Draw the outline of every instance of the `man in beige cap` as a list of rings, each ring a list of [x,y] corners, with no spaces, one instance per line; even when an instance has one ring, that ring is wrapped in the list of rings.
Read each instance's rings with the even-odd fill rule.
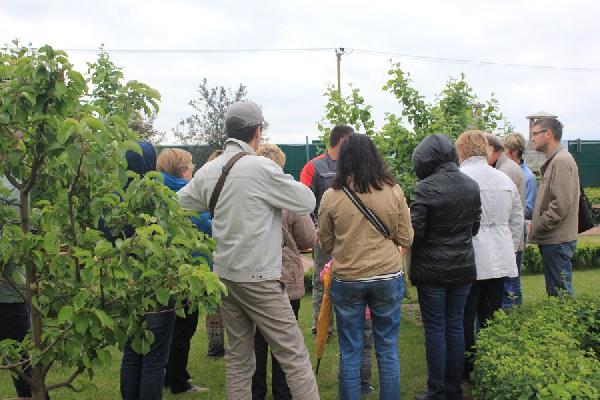
[[[212,232],[217,244],[214,254],[214,270],[228,289],[228,294],[223,297],[221,309],[228,340],[228,349],[226,355],[226,397],[232,400],[250,400],[255,361],[253,346],[255,329],[260,330],[283,369],[293,398],[304,400],[319,399],[319,394],[306,347],[284,287],[280,282],[282,258],[282,208],[298,214],[308,215],[315,207],[315,197],[310,189],[283,172],[282,168],[272,160],[254,155],[260,143],[262,131],[265,123],[260,107],[251,101],[241,101],[230,106],[225,115],[225,128],[228,138],[223,155],[205,164],[195,175],[190,183],[177,193],[182,208],[203,211],[213,208]],[[230,168],[215,205],[214,192],[218,192],[218,181],[228,166]],[[239,158],[242,152],[249,154]]]

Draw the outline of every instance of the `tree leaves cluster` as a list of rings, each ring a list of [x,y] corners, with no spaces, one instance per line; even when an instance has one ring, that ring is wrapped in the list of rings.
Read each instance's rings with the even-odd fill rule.
[[[182,300],[187,299],[193,307],[215,309],[224,287],[206,264],[215,243],[197,231],[189,219],[190,214],[180,208],[175,194],[163,185],[159,173],[149,173],[142,178],[126,170],[125,152],[142,152],[136,141],[139,137],[129,126],[134,115],[151,115],[158,110],[159,92],[142,83],[133,81],[123,84],[121,71],[101,52],[97,62],[89,65],[87,78],[74,69],[65,53],[47,46],[36,49],[15,44],[0,50],[0,171],[19,191],[20,205],[17,216],[11,204],[0,202],[0,267],[4,284],[25,285],[24,301],[30,305],[31,332],[22,342],[4,341],[0,343],[0,369],[9,369],[22,376],[31,386],[34,400],[43,400],[48,391],[62,387],[74,387],[75,377],[86,371],[92,378],[94,368],[111,363],[111,347],[121,348],[128,339],[136,351],[146,353],[154,339],[143,323],[143,314],[174,309],[182,316]],[[48,372],[55,364],[73,372],[65,381],[48,382]],[[25,271],[25,280],[18,274],[6,275],[9,264]],[[109,241],[98,228],[100,223],[113,239]],[[24,368],[32,367],[32,376],[24,375]]]
[[[371,115],[372,106],[366,104],[358,88],[353,88],[349,96],[341,97],[338,91],[329,85],[325,94],[327,99],[324,118],[316,125],[325,140],[328,136],[329,129],[339,123],[347,124],[371,136],[388,165],[405,192],[410,198],[416,179],[412,165],[412,153],[419,142],[428,135],[438,133],[447,134],[453,141],[467,129],[477,129],[499,133],[509,132],[513,129],[501,113],[499,103],[493,94],[482,104],[463,74],[457,79],[451,77],[433,102],[429,103],[421,93],[414,87],[409,73],[404,71],[398,63],[392,63],[388,72],[388,79],[382,89],[395,97],[400,107],[399,112],[386,112],[383,126],[376,128]]]

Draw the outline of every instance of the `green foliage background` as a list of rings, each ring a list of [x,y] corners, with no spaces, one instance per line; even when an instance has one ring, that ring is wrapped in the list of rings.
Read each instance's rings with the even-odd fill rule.
[[[372,107],[366,103],[359,89],[351,86],[351,93],[344,97],[332,86],[328,86],[324,95],[327,99],[324,116],[317,126],[325,143],[332,127],[338,124],[347,124],[352,126],[358,131],[370,135],[409,199],[416,180],[412,165],[412,153],[419,142],[428,135],[436,133],[444,133],[454,140],[467,129],[477,129],[499,133],[511,132],[512,128],[501,113],[499,103],[492,93],[489,99],[481,103],[462,73],[459,79],[450,78],[433,103],[428,103],[423,95],[414,87],[409,73],[404,71],[398,63],[391,63],[387,80],[382,89],[395,97],[400,108],[399,112],[389,112],[385,114],[385,122],[382,127],[376,128],[371,113]]]

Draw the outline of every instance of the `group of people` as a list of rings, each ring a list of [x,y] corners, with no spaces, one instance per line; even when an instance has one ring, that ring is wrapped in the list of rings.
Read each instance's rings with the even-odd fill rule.
[[[408,278],[416,287],[424,327],[428,377],[427,392],[416,399],[462,399],[461,383],[473,370],[475,341],[478,330],[486,326],[496,311],[523,303],[519,277],[524,241],[540,245],[548,295],[573,294],[571,260],[576,243],[579,185],[577,166],[571,155],[561,146],[562,124],[554,118],[536,120],[531,133],[535,149],[546,154],[539,186],[523,159],[526,142],[522,135],[514,133],[501,138],[476,130],[464,132],[454,144],[446,134],[428,135],[414,150],[412,161],[418,179],[410,204],[370,138],[343,124],[332,129],[326,153],[306,163],[298,182],[284,172],[285,155],[277,146],[260,143],[265,121],[260,106],[248,100],[231,104],[225,115],[226,146],[194,174],[191,154],[179,149],[165,149],[157,156],[151,145],[142,142],[142,155],[127,153],[128,167],[141,175],[158,168],[167,186],[176,192],[182,208],[202,213],[192,220],[198,229],[216,238],[216,247],[210,264],[227,289],[217,314],[207,317],[210,356],[226,355],[226,399],[264,399],[267,392],[267,357],[271,348],[273,398],[318,400],[319,392],[303,336],[296,320],[305,288],[301,251],[312,249],[314,261],[313,296],[313,334],[316,330],[324,290],[320,276],[328,262],[332,276],[331,291],[339,349],[339,399],[356,399],[376,392],[370,383],[370,351],[374,344],[379,373],[380,399],[400,399],[400,370],[398,343],[402,304]],[[123,399],[160,399],[166,383],[173,393],[206,391],[191,383],[187,367],[190,343],[200,316],[186,309],[185,318],[169,312],[146,315],[146,324],[156,337],[148,354],[138,355],[126,344],[121,367],[121,392]],[[0,285],[0,308],[20,300]],[[15,337],[4,324],[0,329],[0,340],[5,337]],[[223,346],[223,326],[227,334],[227,351]],[[402,264],[409,254],[410,264]],[[15,307],[15,322],[20,314]]]

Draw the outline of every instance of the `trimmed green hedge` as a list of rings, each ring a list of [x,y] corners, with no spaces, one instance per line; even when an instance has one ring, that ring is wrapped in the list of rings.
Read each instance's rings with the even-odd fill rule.
[[[498,312],[489,326],[481,331],[478,339],[474,373],[475,384],[474,397],[481,400],[550,399],[600,399],[600,300],[588,298],[573,299],[551,298],[531,306],[518,307],[509,313]]]
[[[600,245],[588,245],[586,246],[578,247],[575,252],[572,259],[573,269],[575,270],[600,268]],[[534,245],[527,245],[523,253],[522,274],[540,273],[543,272],[543,267],[541,255],[538,246]]]

